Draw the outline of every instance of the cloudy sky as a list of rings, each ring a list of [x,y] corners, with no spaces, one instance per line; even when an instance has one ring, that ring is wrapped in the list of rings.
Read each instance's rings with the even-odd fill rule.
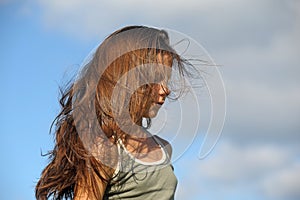
[[[140,24],[171,29],[184,33],[202,45],[218,65],[226,88],[227,104],[226,120],[221,137],[213,151],[203,159],[198,158],[202,137],[196,137],[193,143],[174,163],[179,182],[176,199],[277,199],[292,200],[300,199],[300,77],[300,1],[294,0],[175,0],[171,1],[117,0],[104,1],[100,0],[66,0],[36,1],[0,0],[0,72],[1,76],[0,83],[1,98],[0,103],[0,132],[2,136],[0,178],[0,199],[25,200],[34,198],[34,186],[47,162],[46,158],[40,156],[41,152],[46,152],[53,146],[53,138],[48,132],[50,124],[59,110],[57,101],[58,89],[70,72],[76,71],[84,58],[103,38],[115,30],[126,25]],[[173,147],[176,154],[176,143]]]

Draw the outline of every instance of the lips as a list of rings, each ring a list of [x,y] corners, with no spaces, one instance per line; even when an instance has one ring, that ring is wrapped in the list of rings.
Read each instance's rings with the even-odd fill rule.
[[[157,102],[155,103],[162,106],[164,103],[164,101],[162,102]]]
[[[165,97],[160,97],[158,98],[151,102],[153,103],[151,104],[158,105],[162,106],[165,102]]]

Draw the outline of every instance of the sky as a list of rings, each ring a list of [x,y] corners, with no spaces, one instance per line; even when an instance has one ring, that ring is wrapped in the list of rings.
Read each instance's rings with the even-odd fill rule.
[[[203,159],[199,159],[203,133],[195,137],[186,129],[184,136],[189,140],[193,138],[192,144],[183,151],[173,143],[174,154],[180,150],[180,156],[174,162],[175,172],[179,182],[175,199],[216,199],[233,200],[237,199],[280,200],[293,200],[300,199],[300,81],[299,77],[300,73],[300,1],[294,0],[176,0],[170,1],[112,0],[108,1],[96,0],[68,0],[36,1],[0,0],[0,89],[1,93],[0,104],[0,132],[1,136],[0,199],[25,200],[34,198],[34,188],[42,170],[47,165],[47,158],[40,155],[53,148],[53,135],[48,134],[51,122],[59,111],[58,98],[58,87],[63,85],[68,76],[76,71],[88,53],[108,35],[119,28],[128,25],[146,25],[171,29],[185,34],[201,44],[218,65],[226,90],[226,116],[222,134],[212,152]],[[172,116],[172,109],[167,107],[162,112],[164,116]],[[192,112],[186,119],[193,119]]]

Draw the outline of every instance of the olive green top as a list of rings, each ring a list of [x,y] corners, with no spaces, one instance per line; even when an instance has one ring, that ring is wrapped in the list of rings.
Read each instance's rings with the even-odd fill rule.
[[[174,195],[176,188],[177,184],[177,180],[174,174],[170,159],[165,149],[160,145],[163,155],[161,160],[152,163],[144,162],[135,158],[127,151],[122,143],[118,145],[120,158],[119,163],[114,176],[107,187],[105,192],[104,199],[109,200],[123,199],[128,200],[138,199],[147,200],[159,199],[162,200],[170,200],[174,199]]]

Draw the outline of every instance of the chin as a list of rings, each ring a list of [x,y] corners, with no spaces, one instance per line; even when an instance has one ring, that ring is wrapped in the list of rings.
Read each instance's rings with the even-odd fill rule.
[[[156,117],[158,112],[154,111],[150,111],[148,114],[148,118],[152,118]]]
[[[161,105],[156,104],[152,106],[151,107],[148,112],[146,117],[148,118],[152,118],[156,117],[161,106]]]

